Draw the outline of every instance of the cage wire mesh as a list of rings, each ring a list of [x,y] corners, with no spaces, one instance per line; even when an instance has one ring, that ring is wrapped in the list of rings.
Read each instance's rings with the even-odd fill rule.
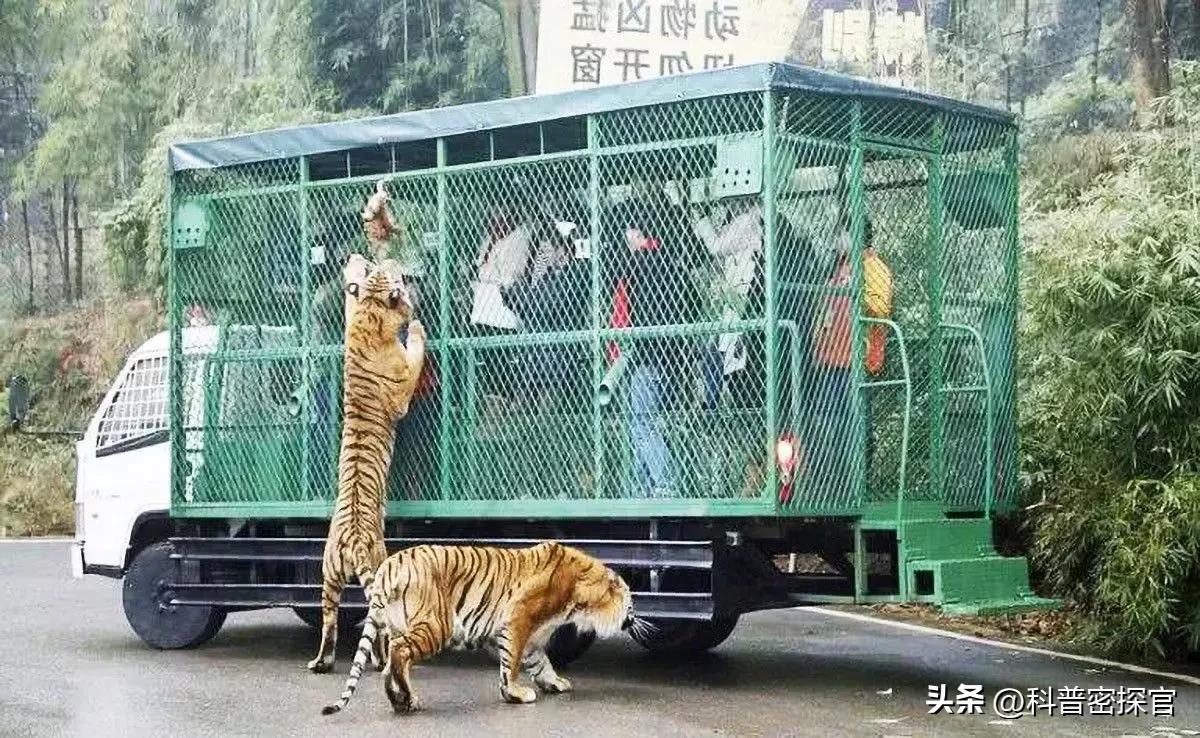
[[[1011,501],[1015,482],[1014,359],[1016,252],[1014,130],[1006,124],[914,103],[776,90],[708,97],[418,142],[174,174],[171,233],[172,433],[176,440],[175,509],[186,514],[323,515],[334,496],[341,419],[342,265],[349,253],[368,251],[359,212],[378,180],[385,180],[398,232],[388,249],[401,262],[429,337],[428,368],[407,417],[399,421],[388,494],[391,513],[404,515],[851,514],[904,496],[968,511]],[[794,468],[780,466],[779,439],[792,441]]]

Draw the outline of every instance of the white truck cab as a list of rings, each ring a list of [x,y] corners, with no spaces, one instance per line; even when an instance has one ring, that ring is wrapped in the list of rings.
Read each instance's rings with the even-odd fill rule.
[[[130,355],[76,445],[75,542],[72,548],[72,575],[79,577],[86,573],[120,577],[125,570],[140,522],[155,518],[165,521],[170,507],[170,455],[168,409],[169,334],[163,331],[146,341]],[[184,355],[212,349],[217,343],[219,329],[214,326],[189,327],[182,332]],[[189,372],[194,377],[202,376],[194,364]],[[194,401],[195,410],[189,416],[199,413],[202,403]],[[197,397],[197,393],[185,390],[185,397]]]

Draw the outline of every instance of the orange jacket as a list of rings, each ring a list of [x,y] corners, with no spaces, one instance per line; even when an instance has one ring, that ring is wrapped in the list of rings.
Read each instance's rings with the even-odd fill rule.
[[[850,368],[851,300],[849,295],[835,294],[827,297],[823,319],[815,327],[815,351],[818,364],[825,367]],[[889,318],[892,310],[892,272],[873,249],[865,249],[864,254],[864,275],[865,313],[869,318]],[[868,374],[878,374],[884,366],[887,330],[884,325],[868,325],[866,333],[866,350],[865,363]],[[851,279],[850,261],[842,259],[826,285],[835,288],[849,288]]]

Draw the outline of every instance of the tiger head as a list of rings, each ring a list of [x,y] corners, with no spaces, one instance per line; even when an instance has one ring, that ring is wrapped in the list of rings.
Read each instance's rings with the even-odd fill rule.
[[[389,339],[394,338],[398,331],[413,318],[414,310],[411,295],[402,278],[398,263],[393,260],[384,260],[372,266],[361,254],[353,254],[349,258],[344,269],[344,283],[346,295],[345,314],[347,327],[361,311],[378,317],[380,336]]]
[[[624,580],[610,568],[581,552],[571,549],[571,553],[578,559],[578,573],[570,593],[568,619],[582,629],[594,630],[599,637],[609,637],[632,626],[635,620],[630,589]]]

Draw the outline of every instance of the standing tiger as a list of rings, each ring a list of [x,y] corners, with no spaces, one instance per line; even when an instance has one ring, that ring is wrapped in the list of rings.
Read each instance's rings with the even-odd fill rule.
[[[385,669],[385,690],[396,713],[418,710],[418,702],[409,672],[415,662],[432,656],[444,648],[490,647],[500,658],[500,693],[510,703],[530,703],[536,700],[536,691],[516,681],[523,667],[541,690],[552,694],[571,690],[571,683],[556,673],[544,649],[549,636],[561,625],[572,622],[580,631],[592,630],[603,638],[634,625],[630,590],[623,579],[601,562],[576,549],[551,541],[523,549],[421,545],[395,553],[381,565],[369,590],[369,612],[341,700],[322,709],[326,716],[342,710],[351,698],[381,630],[389,647]]]
[[[312,672],[323,673],[332,669],[335,659],[337,618],[341,594],[351,576],[356,576],[365,590],[386,554],[383,533],[386,481],[393,450],[395,422],[406,414],[424,362],[425,334],[421,321],[415,319],[407,290],[389,260],[370,268],[364,256],[352,255],[345,266],[346,314],[342,437],[338,465],[338,491],[322,561],[322,636],[317,656],[306,665]],[[409,323],[407,346],[401,344],[396,336],[405,323]]]

